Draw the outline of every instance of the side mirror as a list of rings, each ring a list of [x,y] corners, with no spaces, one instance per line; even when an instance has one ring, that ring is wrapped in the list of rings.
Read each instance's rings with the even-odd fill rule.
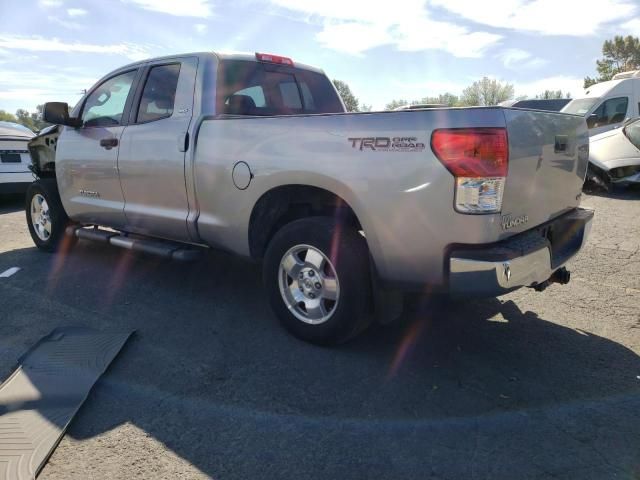
[[[596,125],[598,118],[598,116],[594,113],[593,113],[588,116],[586,121],[587,123],[588,128],[594,128]]]
[[[44,104],[43,113],[43,117],[44,121],[54,124],[59,124],[74,127],[79,127],[81,123],[79,119],[69,116],[69,107],[67,103],[61,102],[48,102]]]

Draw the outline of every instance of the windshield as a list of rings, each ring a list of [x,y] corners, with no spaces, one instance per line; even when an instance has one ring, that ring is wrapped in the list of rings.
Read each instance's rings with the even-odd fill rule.
[[[568,103],[560,112],[567,113],[577,115],[585,116],[600,99],[598,98],[585,98],[581,99],[575,99]]]

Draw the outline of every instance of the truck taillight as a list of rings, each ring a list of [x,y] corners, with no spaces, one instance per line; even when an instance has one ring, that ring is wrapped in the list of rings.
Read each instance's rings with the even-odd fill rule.
[[[257,60],[263,62],[273,63],[290,66],[293,66],[293,61],[287,57],[269,54],[261,53],[256,52],[255,55]]]
[[[437,129],[432,133],[431,146],[435,155],[454,176],[456,181],[455,204],[456,210],[462,213],[497,213],[501,210],[504,185],[508,168],[508,146],[506,128],[462,128],[460,129]]]

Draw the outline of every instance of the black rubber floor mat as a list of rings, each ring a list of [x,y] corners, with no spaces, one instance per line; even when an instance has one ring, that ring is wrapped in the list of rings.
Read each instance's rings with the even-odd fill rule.
[[[121,349],[132,333],[103,333],[93,329],[72,327],[56,329],[42,339],[23,356],[17,369],[0,387],[0,480],[18,480],[35,478],[61,439],[68,425],[87,397],[92,387]]]

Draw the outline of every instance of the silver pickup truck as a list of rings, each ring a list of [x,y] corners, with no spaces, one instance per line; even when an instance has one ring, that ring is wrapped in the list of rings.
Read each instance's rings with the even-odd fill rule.
[[[26,217],[34,243],[45,251],[67,248],[79,237],[177,259],[192,259],[205,248],[223,249],[264,262],[264,285],[275,313],[291,333],[313,343],[332,344],[351,338],[369,324],[383,292],[414,291],[460,295],[496,296],[524,286],[542,290],[552,282],[565,283],[570,279],[564,265],[584,245],[594,213],[578,208],[588,160],[588,136],[584,118],[572,115],[510,108],[448,108],[348,114],[329,78],[320,70],[273,54],[228,55],[209,52],[159,58],[131,64],[106,75],[91,88],[71,112],[65,103],[46,103],[44,118],[58,126],[31,140],[30,149],[36,179],[26,197]]]

